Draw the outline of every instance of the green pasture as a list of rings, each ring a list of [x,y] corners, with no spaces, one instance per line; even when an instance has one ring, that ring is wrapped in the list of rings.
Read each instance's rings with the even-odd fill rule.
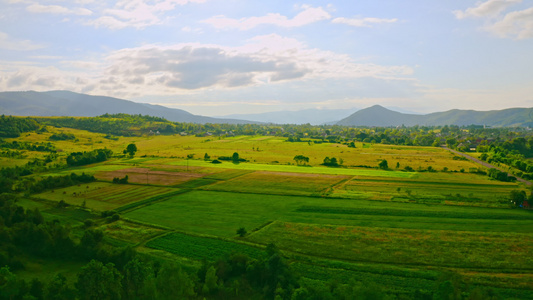
[[[190,166],[194,166],[210,168],[216,168],[242,170],[278,172],[314,174],[333,175],[362,176],[388,177],[397,178],[410,178],[417,175],[417,173],[411,172],[389,171],[373,169],[360,169],[338,168],[325,167],[321,166],[317,167],[310,167],[290,165],[267,164],[251,163],[240,163],[236,164],[229,162],[224,162],[220,164],[214,164],[201,160],[189,160],[188,162],[183,160],[178,160],[170,164],[183,166],[188,163]]]
[[[322,163],[325,157],[333,157],[344,160],[344,165],[350,168],[361,166],[376,167],[381,160],[386,159],[391,169],[396,169],[396,164],[399,164],[399,169],[409,166],[416,170],[425,169],[430,166],[436,170],[441,170],[445,167],[452,171],[467,170],[478,165],[469,161],[453,160],[454,154],[441,148],[397,146],[380,144],[356,143],[356,148],[349,148],[345,145],[332,143],[287,142],[287,138],[266,136],[210,137],[180,136],[181,135],[163,136],[120,137],[118,141],[105,139],[103,134],[93,133],[87,131],[64,128],[48,127],[50,132],[40,134],[30,133],[23,137],[8,140],[15,140],[35,142],[49,142],[48,138],[55,133],[73,133],[78,140],[70,141],[53,141],[63,157],[72,152],[87,151],[106,147],[119,156],[129,143],[136,143],[138,150],[136,157],[130,161],[124,160],[119,163],[146,164],[153,158],[184,158],[191,154],[196,159],[202,159],[206,153],[214,159],[220,156],[230,156],[237,151],[241,157],[253,163],[263,164],[295,165],[294,156],[299,155],[307,156],[310,160],[309,165],[317,167]],[[335,173],[333,174],[350,175],[351,174]],[[146,155],[148,158],[139,158]]]
[[[355,177],[333,191],[332,197],[352,198],[427,203],[437,203],[476,206],[509,207],[508,198],[511,191],[520,187],[515,183],[507,183],[489,180],[487,176],[467,173],[420,173],[416,178],[407,179],[369,177]]]
[[[343,181],[350,179],[348,176],[320,175],[297,173],[284,173],[262,172],[258,171],[238,177],[234,179],[205,186],[201,189],[224,191],[239,192],[272,194],[291,195],[318,195],[322,194],[327,190]]]
[[[492,232],[516,232],[529,233],[533,222],[530,212],[521,210],[500,209],[420,204],[376,201],[334,199],[330,198],[294,196],[268,195],[209,191],[192,191],[125,213],[126,218],[177,229],[181,231],[225,237],[234,237],[237,228],[244,227],[251,233],[269,222],[276,221],[330,225],[362,226],[384,228],[395,228]]]
[[[353,261],[395,264],[402,265],[431,266],[480,269],[511,270],[529,272],[533,269],[533,259],[530,255],[533,251],[533,233],[501,233],[412,229],[320,225],[297,223],[275,222],[260,231],[248,237],[248,240],[264,244],[275,243],[281,248],[304,254]]]
[[[200,260],[206,259],[212,261],[232,253],[240,253],[245,254],[253,258],[259,258],[264,255],[264,251],[255,247],[248,245],[219,239],[206,237],[194,236],[173,232],[148,242],[145,246],[152,248],[166,251],[184,257]]]

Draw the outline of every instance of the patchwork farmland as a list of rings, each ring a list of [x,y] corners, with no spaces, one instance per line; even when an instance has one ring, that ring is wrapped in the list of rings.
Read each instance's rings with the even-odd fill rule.
[[[408,297],[418,290],[431,290],[441,277],[451,272],[475,287],[491,288],[507,298],[527,298],[533,294],[533,219],[530,211],[509,208],[509,194],[514,190],[525,191],[527,187],[521,183],[496,181],[483,174],[483,167],[440,148],[398,146],[358,143],[354,149],[338,144],[287,143],[283,138],[246,136],[209,139],[202,137],[152,136],[145,138],[121,138],[121,142],[111,141],[110,146],[119,149],[132,142],[137,144],[140,153],[134,158],[120,157],[96,164],[51,172],[50,176],[65,176],[74,171],[94,175],[97,181],[44,191],[20,201],[27,208],[39,207],[46,218],[63,220],[80,228],[96,214],[121,216],[94,225],[105,234],[105,242],[115,247],[133,247],[139,253],[159,259],[177,261],[186,268],[198,268],[203,260],[213,261],[233,253],[241,253],[258,260],[272,243],[276,245],[295,271],[309,282],[335,280],[344,284],[354,280],[365,283],[386,282],[385,293]],[[229,156],[236,151],[245,161],[211,163],[216,157]],[[325,156],[342,158],[343,166],[327,167],[320,163]],[[299,165],[292,159],[300,153],[310,158],[306,165]],[[88,133],[73,133],[94,141],[102,137]],[[386,158],[389,168],[381,169],[377,165]],[[127,177],[127,184],[116,184],[113,180]],[[58,207],[59,202],[70,206],[69,211]],[[75,149],[74,145],[65,142],[62,147]],[[244,234],[236,234],[238,229],[244,229]]]

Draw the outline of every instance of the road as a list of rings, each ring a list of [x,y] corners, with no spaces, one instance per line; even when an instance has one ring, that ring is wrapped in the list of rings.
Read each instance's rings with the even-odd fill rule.
[[[450,151],[456,154],[464,157],[487,168],[494,168],[499,170],[503,172],[508,172],[498,167],[493,165],[486,162],[480,160],[467,154],[454,150],[451,149],[445,146],[441,146],[442,148]],[[517,178],[517,181],[525,183],[527,185],[532,185],[533,183],[530,181],[520,178],[515,175],[508,173],[508,176],[513,176]]]

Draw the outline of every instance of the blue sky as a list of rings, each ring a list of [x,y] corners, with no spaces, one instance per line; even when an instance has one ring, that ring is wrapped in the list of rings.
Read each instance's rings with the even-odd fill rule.
[[[95,95],[103,95],[183,109],[195,114],[217,115],[317,108],[345,109],[366,107],[376,104],[424,113],[447,110],[455,108],[485,110],[533,106],[533,0],[456,0],[438,1],[416,0],[309,1],[159,0],[104,1],[98,0],[0,0],[0,91],[36,90],[41,91],[63,89]]]

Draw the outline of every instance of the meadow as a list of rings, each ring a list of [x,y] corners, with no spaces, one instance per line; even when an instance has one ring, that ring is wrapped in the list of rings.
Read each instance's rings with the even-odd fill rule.
[[[48,176],[66,175],[74,172],[95,175],[95,182],[50,190],[21,199],[20,203],[28,208],[39,208],[46,219],[61,219],[75,227],[82,227],[86,219],[97,219],[97,215],[112,210],[120,213],[120,220],[109,223],[108,219],[97,224],[110,245],[129,245],[150,256],[150,248],[167,253],[165,258],[196,265],[203,259],[215,260],[232,252],[241,252],[257,258],[268,244],[273,243],[279,248],[295,270],[308,280],[328,281],[333,278],[342,282],[384,283],[386,292],[408,294],[420,289],[430,291],[438,278],[449,272],[459,275],[474,285],[492,287],[509,297],[526,298],[533,293],[533,216],[531,211],[509,208],[509,194],[514,190],[527,190],[523,184],[496,181],[476,171],[482,167],[470,161],[456,159],[454,154],[441,148],[397,146],[356,142],[355,149],[336,143],[288,142],[286,138],[270,136],[204,137],[172,135],[163,136],[121,137],[111,140],[100,134],[65,128],[50,128],[45,134],[29,133],[17,140],[45,142],[52,133],[74,133],[76,140],[54,142],[59,151],[57,163],[61,163],[70,152],[107,148],[113,150],[115,157],[105,162],[80,167],[58,168],[30,175],[35,180]],[[247,162],[214,164],[210,161],[220,156],[231,156],[235,151]],[[33,154],[27,151],[28,158],[1,160],[2,166],[24,165]],[[341,167],[328,167],[321,165],[326,156],[344,160]],[[139,150],[133,158],[120,155],[129,143],[135,143]],[[297,155],[309,156],[310,162],[304,166],[298,166],[293,158]],[[128,175],[129,184],[112,184],[112,179]],[[67,210],[55,207],[60,200],[72,206]],[[389,169],[379,169],[378,164],[386,158]],[[235,233],[238,228],[245,228],[246,234],[241,238]],[[409,173],[403,169],[407,166],[413,168]],[[206,153],[212,159],[203,160]]]

